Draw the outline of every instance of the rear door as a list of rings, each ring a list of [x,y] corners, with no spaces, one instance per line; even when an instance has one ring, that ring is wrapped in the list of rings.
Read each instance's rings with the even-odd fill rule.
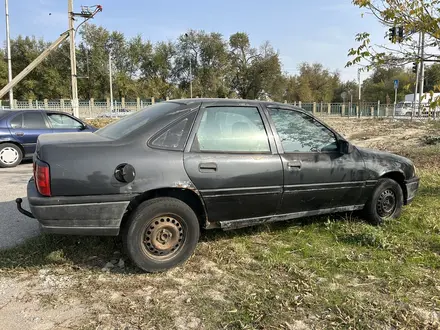
[[[34,153],[38,136],[41,134],[52,133],[52,130],[44,119],[43,114],[39,111],[25,110],[10,119],[9,124],[9,129],[11,133],[19,143],[23,146],[25,153],[25,157],[28,157]]]
[[[276,149],[272,134],[267,134],[268,123],[266,118],[262,116],[260,107],[254,104],[245,105],[229,104],[225,102],[202,106],[186,147],[184,158],[185,168],[190,178],[200,192],[206,205],[210,221],[225,221],[269,216],[275,214],[279,205],[282,193],[283,177],[283,170],[281,161]]]
[[[269,117],[274,127],[275,136],[283,164],[284,172],[284,191],[280,213],[285,214],[312,211],[325,210],[343,207],[349,209],[359,204],[361,193],[366,181],[366,173],[364,161],[357,150],[349,154],[344,154],[339,151],[337,136],[330,130],[314,118],[302,112],[291,109],[267,108]]]
[[[79,132],[84,130],[84,126],[81,122],[74,118],[68,115],[63,113],[51,112],[47,112],[45,113],[52,128],[54,133],[71,132]]]

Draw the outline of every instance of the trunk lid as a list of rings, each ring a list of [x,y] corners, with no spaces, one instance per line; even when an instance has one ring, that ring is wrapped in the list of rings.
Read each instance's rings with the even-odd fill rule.
[[[135,151],[131,148],[127,148],[126,142],[115,141],[90,132],[46,134],[40,135],[38,139],[34,162],[43,162],[49,166],[51,196],[73,196],[96,195],[106,195],[132,192],[132,184],[127,184],[117,181],[115,177],[115,171],[118,165],[132,162],[133,153],[141,153],[146,151],[146,143],[139,143],[139,148]]]
[[[36,148],[36,153],[37,157],[41,160],[47,160],[50,156],[49,151],[55,149],[62,148],[75,147],[79,147],[87,145],[92,146],[97,144],[101,144],[109,141],[109,139],[95,134],[90,132],[71,132],[73,133],[43,134],[38,137]]]

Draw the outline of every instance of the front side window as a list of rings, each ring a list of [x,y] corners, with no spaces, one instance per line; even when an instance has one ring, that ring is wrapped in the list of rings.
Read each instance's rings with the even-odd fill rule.
[[[296,111],[283,109],[269,109],[269,113],[273,121],[281,141],[285,153],[302,152],[322,152],[337,151],[338,147],[336,138],[334,134],[324,126],[308,115]]]
[[[58,129],[56,128],[63,129],[78,129],[83,127],[82,123],[79,122],[68,116],[64,114],[48,113],[47,115],[50,121],[53,128]]]
[[[23,115],[23,128],[28,129],[40,129],[47,128],[46,124],[43,117],[41,113],[37,112],[24,112]]]
[[[192,147],[192,151],[201,152],[222,152],[245,153],[268,153],[270,150],[268,139],[259,111],[256,107],[237,107],[229,106],[227,107],[213,107],[205,108],[202,117],[201,122],[194,140]]]

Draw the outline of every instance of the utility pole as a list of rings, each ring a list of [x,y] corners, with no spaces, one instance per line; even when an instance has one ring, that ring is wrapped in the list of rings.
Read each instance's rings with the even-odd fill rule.
[[[112,78],[112,65],[111,54],[111,50],[109,53],[109,72],[110,90],[110,111],[113,112],[113,95]]]
[[[397,93],[399,84],[399,80],[395,79],[397,80],[394,80],[394,88],[395,92],[394,99],[394,105],[393,114],[392,116],[394,120],[396,110],[397,100]]]
[[[423,94],[424,86],[424,55],[425,37],[425,33],[423,31],[421,34],[421,41],[420,60],[420,84],[419,89],[420,87],[419,94],[419,107],[418,111],[420,117],[421,115],[422,98]]]
[[[44,51],[33,61],[24,69],[12,79],[12,81],[5,86],[0,90],[0,99],[5,95],[15,86],[31,72],[36,67],[55,49],[63,42],[68,38],[69,33],[67,30]]]
[[[5,6],[6,26],[6,34],[7,52],[8,72],[8,82],[9,84],[12,80],[12,70],[11,53],[10,38],[9,17],[8,0],[5,0]],[[13,91],[12,87],[9,91],[10,108],[12,109],[13,105]]]
[[[73,114],[74,116],[79,117],[78,97],[77,78],[76,62],[75,39],[75,27],[74,25],[75,21],[73,9],[73,0],[68,0],[68,16],[70,44],[71,73],[71,81],[72,97],[71,102]]]
[[[190,82],[190,98],[194,97],[193,96],[192,79],[193,81],[192,76],[192,58],[190,53],[190,66],[189,70]],[[188,41],[189,36],[188,33],[185,33],[185,36]]]
[[[358,95],[359,111],[359,115],[360,117],[361,107],[361,76],[360,71],[361,71],[359,67],[358,69]]]
[[[421,37],[421,33],[419,32],[418,46],[417,57],[415,64],[416,66],[416,78],[414,94],[413,99],[413,110],[411,115],[412,119],[415,115],[416,106],[417,98],[418,87],[420,74],[420,66],[419,61],[420,55]]]
[[[192,77],[192,59],[190,56],[190,96],[192,99],[193,95],[192,80],[193,80]]]

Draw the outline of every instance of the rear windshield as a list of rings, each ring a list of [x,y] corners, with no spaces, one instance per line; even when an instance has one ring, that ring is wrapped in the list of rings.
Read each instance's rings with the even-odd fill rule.
[[[148,107],[144,109],[127,116],[96,131],[95,133],[103,137],[115,140],[122,138],[126,136],[131,133],[137,129],[154,120],[171,112],[182,105],[178,103],[168,102],[163,102]]]

